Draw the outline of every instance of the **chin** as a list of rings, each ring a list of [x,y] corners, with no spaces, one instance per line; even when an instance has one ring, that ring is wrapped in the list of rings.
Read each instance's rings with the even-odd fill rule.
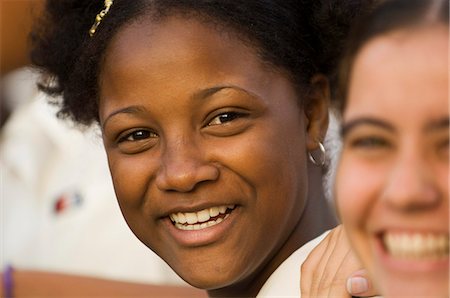
[[[400,276],[397,274],[385,274],[382,279],[378,281],[380,291],[384,298],[412,297],[433,298],[449,298],[449,276],[448,272],[436,272],[436,274],[423,274],[411,276]]]
[[[223,288],[231,285],[236,283],[242,273],[238,273],[230,267],[224,267],[217,264],[216,266],[212,265],[200,264],[189,264],[186,266],[179,266],[179,263],[178,266],[173,266],[174,271],[185,281],[192,286],[200,289],[207,290],[213,290]]]
[[[211,275],[195,274],[196,275],[191,274],[185,275],[187,276],[180,275],[181,278],[193,287],[205,290],[213,290],[223,288],[233,283],[229,280],[231,279],[222,278],[224,277],[211,278]]]
[[[410,283],[406,285],[401,286],[397,285],[388,286],[383,292],[383,297],[386,298],[410,297],[433,298],[449,298],[449,290],[448,281],[445,283],[437,284],[432,282],[430,283],[423,283],[419,285]]]

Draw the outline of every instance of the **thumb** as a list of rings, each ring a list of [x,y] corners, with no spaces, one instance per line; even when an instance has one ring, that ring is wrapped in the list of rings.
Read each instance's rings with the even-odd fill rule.
[[[346,285],[347,291],[351,296],[362,297],[370,297],[375,296],[380,294],[377,291],[373,286],[373,284],[366,270],[362,269],[353,273],[347,280]]]

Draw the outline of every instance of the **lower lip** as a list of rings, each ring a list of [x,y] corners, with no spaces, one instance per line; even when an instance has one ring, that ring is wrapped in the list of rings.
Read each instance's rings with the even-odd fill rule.
[[[228,217],[218,224],[203,229],[197,230],[181,230],[175,227],[171,220],[168,217],[164,219],[164,223],[167,228],[169,233],[180,245],[190,247],[196,247],[208,245],[223,239],[231,228],[234,227],[239,211],[237,206],[229,215]]]
[[[411,274],[417,273],[424,274],[431,272],[446,271],[448,272],[449,268],[449,257],[442,257],[438,259],[434,260],[430,259],[405,259],[395,258],[388,253],[382,241],[381,236],[376,238],[375,252],[383,267],[389,270],[401,272],[402,271]]]

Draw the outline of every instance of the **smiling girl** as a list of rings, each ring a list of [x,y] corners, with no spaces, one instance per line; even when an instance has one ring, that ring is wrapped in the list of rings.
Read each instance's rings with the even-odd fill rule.
[[[52,75],[42,87],[50,93],[63,95],[61,114],[83,124],[98,123],[101,128],[115,190],[124,217],[134,234],[168,263],[182,278],[195,287],[206,289],[211,296],[284,295],[270,292],[275,283],[290,295],[300,295],[298,269],[288,278],[273,277],[273,272],[290,258],[296,268],[319,239],[306,248],[306,243],[336,225],[322,190],[323,143],[328,123],[329,78],[333,78],[336,57],[351,18],[360,11],[361,1],[248,1],[167,1],[104,1],[56,1],[47,1],[47,14],[40,31],[35,31],[33,61]]]
[[[448,23],[449,1],[394,0],[383,3],[369,16],[364,18],[351,40],[342,70],[341,84],[342,98],[341,107],[343,122],[342,126],[343,150],[338,169],[336,185],[336,196],[338,209],[351,242],[362,262],[371,274],[376,286],[385,297],[449,297],[449,141],[448,56],[449,34]]]

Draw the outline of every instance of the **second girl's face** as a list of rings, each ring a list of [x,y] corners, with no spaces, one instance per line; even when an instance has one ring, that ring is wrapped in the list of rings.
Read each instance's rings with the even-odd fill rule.
[[[449,143],[448,60],[448,29],[443,25],[429,28],[395,32],[375,38],[362,47],[354,62],[346,110],[343,115],[343,133],[344,145],[337,175],[336,196],[340,215],[352,243],[363,263],[373,276],[382,294],[386,297],[448,297],[449,262]]]
[[[159,255],[187,281],[199,287],[210,289],[224,287],[251,279],[285,243],[299,220],[305,204],[307,189],[306,171],[305,118],[296,92],[288,78],[261,62],[257,53],[240,39],[207,24],[175,17],[169,17],[158,24],[143,20],[122,29],[109,46],[100,78],[100,115],[109,162],[117,196],[126,221],[139,239]]]

